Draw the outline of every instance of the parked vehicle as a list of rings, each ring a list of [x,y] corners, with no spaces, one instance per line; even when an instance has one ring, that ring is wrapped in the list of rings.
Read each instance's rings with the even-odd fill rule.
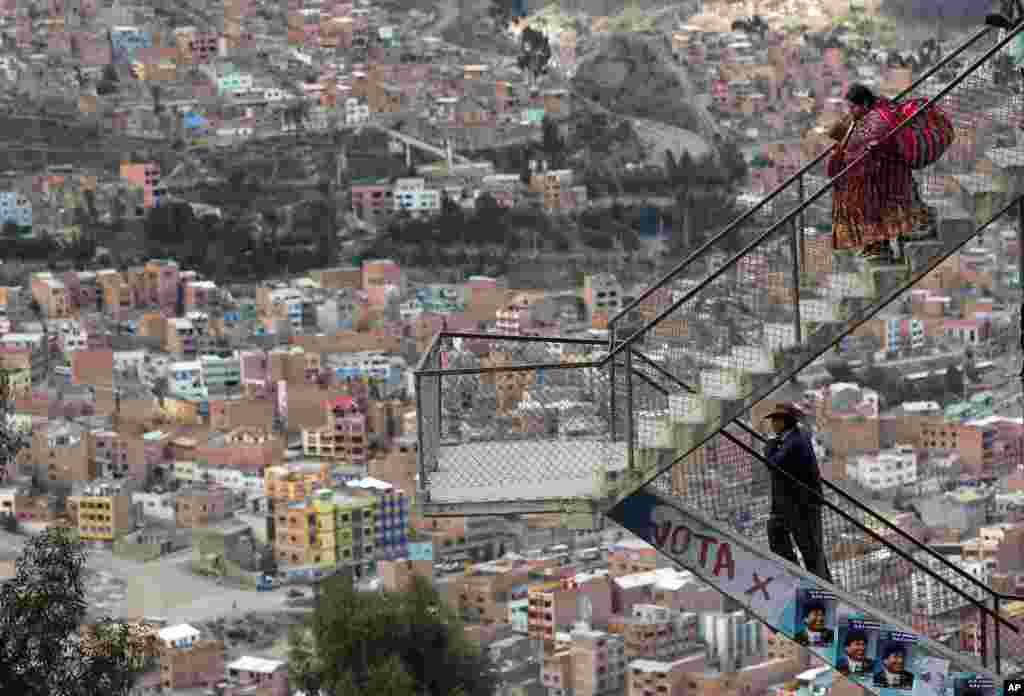
[[[273,590],[275,585],[274,580],[271,576],[267,575],[263,575],[257,583],[257,591],[268,591]]]

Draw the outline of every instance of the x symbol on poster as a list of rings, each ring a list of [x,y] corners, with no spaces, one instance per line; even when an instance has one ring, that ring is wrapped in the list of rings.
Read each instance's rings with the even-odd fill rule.
[[[771,598],[766,587],[775,578],[769,577],[762,580],[755,571],[753,574],[753,584],[750,589],[746,590],[745,594],[752,596],[759,591],[764,594],[764,599],[770,601]]]

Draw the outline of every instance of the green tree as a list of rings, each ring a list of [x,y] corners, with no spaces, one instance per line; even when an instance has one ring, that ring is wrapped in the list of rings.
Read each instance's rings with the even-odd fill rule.
[[[154,654],[156,642],[154,634],[137,625],[123,624],[107,619],[91,625],[84,635],[79,633],[87,611],[83,579],[86,556],[83,545],[61,529],[51,529],[28,540],[18,563],[16,576],[0,586],[0,681],[6,693],[28,696],[99,696],[103,694],[127,695],[133,689],[145,656]]]
[[[392,655],[370,669],[366,690],[359,694],[378,694],[382,696],[416,696],[414,679],[398,656]]]
[[[308,658],[306,670],[317,674],[322,688],[339,693],[385,693],[404,696],[408,695],[449,696],[460,687],[467,696],[490,696],[494,687],[487,659],[464,636],[459,619],[445,606],[437,592],[427,580],[418,577],[406,593],[359,593],[345,577],[336,576],[323,583],[321,600],[311,620],[312,636],[315,658]]]
[[[530,27],[526,27],[520,35],[520,55],[518,59],[518,65],[520,69],[530,74],[535,78],[546,73],[552,56],[552,50],[547,36],[541,32]]]

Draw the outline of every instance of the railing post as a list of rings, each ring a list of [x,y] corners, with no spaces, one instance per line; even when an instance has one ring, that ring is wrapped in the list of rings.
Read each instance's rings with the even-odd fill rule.
[[[800,289],[801,279],[800,239],[802,236],[802,231],[797,221],[794,221],[791,239],[792,275],[794,306],[794,319],[795,345],[799,345],[803,344],[802,337],[800,303],[801,293]]]
[[[993,595],[993,607],[996,618],[994,621],[994,635],[995,669],[996,675],[1001,674],[1001,643],[1000,622],[998,617],[1000,616],[1000,594],[996,592]]]
[[[418,467],[419,477],[416,487],[416,500],[422,502],[421,496],[426,497],[427,493],[427,470],[426,459],[428,455],[425,446],[425,421],[423,409],[422,387],[424,378],[417,373],[414,377],[415,399],[417,418]]]
[[[983,667],[987,667],[987,657],[988,653],[987,638],[988,631],[987,630],[988,614],[978,609],[979,618],[980,650],[979,649],[980,660]]]
[[[617,408],[616,404],[617,400],[616,363],[613,358],[609,363],[610,400],[609,409],[609,414],[611,437],[612,442],[617,441]],[[609,355],[613,352],[616,346],[615,332],[615,323],[613,318],[609,325]]]
[[[626,434],[627,456],[627,464],[630,471],[634,470],[634,421],[633,398],[632,361],[632,350],[631,347],[624,350],[625,358],[625,363],[624,372],[626,387]]]
[[[436,422],[434,426],[436,429],[436,441],[439,445],[442,437],[443,429],[442,392],[443,384],[443,378],[438,375],[435,388],[436,392],[435,402],[436,408]],[[436,357],[438,367],[443,367],[441,355],[446,352],[447,344],[447,339],[442,337],[438,343],[438,353]]]
[[[1018,201],[1017,209],[1018,219],[1017,233],[1018,243],[1018,289],[1021,294],[1021,299],[1020,312],[1018,318],[1019,340],[1021,348],[1024,349],[1024,195]],[[1022,391],[1024,391],[1024,361],[1022,361],[1020,377]]]
[[[799,202],[801,211],[797,219],[799,228],[798,235],[798,245],[801,267],[805,266],[806,253],[804,231],[806,224],[805,212],[802,207],[806,199],[804,173],[800,172],[797,182]]]

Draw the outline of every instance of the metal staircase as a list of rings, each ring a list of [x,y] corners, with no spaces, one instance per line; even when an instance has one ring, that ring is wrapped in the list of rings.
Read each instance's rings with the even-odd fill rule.
[[[982,161],[1005,166],[1024,161],[1024,147],[1016,147],[1015,130],[1020,110],[1014,85],[994,79],[993,59],[1024,27],[995,42],[993,29],[983,29],[907,90],[941,106],[958,126],[958,140],[942,161],[919,177],[924,197],[938,210],[939,240],[913,245],[910,268],[870,270],[832,251],[827,230],[831,182],[823,174],[826,153],[818,156],[758,205],[704,245],[611,321],[609,341],[441,332],[424,355],[415,375],[419,436],[419,505],[427,515],[557,513],[569,527],[606,513],[723,592],[742,602],[690,551],[679,551],[645,514],[671,509],[679,526],[734,540],[754,559],[803,587],[833,592],[846,604],[890,626],[917,636],[922,653],[954,660],[966,674],[989,668],[992,675],[1017,673],[1024,641],[1005,641],[1018,630],[998,614],[1007,599],[835,485],[827,484],[824,505],[825,542],[835,583],[829,586],[776,557],[766,547],[763,528],[767,503],[767,464],[760,454],[759,435],[738,419],[1015,206],[1024,206],[1011,183]],[[937,592],[943,613],[964,609],[949,625],[926,610]],[[944,86],[937,82],[957,59],[969,66]],[[644,320],[640,329],[624,331],[624,318],[638,310]],[[773,622],[750,598],[746,606],[763,621]],[[768,205],[789,210],[773,219],[765,213]]]

